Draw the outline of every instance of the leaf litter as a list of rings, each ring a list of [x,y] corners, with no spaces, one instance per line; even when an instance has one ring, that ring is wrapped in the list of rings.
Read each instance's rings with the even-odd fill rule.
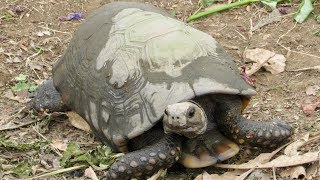
[[[277,54],[271,51],[259,48],[254,48],[256,49],[248,49],[244,51],[243,56],[243,57],[247,63],[251,63],[252,64],[246,72],[249,76],[253,74],[258,71],[262,67],[273,74],[278,74],[284,71],[286,66],[285,61],[286,63],[286,58],[281,54]]]
[[[313,163],[317,164],[319,169],[319,159],[320,151],[302,153],[299,149],[300,148],[308,143],[319,140],[320,138],[320,133],[315,136],[309,139],[309,134],[304,135],[301,139],[286,144],[270,153],[263,153],[251,160],[245,163],[239,165],[229,164],[216,164],[213,166],[217,167],[231,169],[235,169],[235,171],[227,172],[221,175],[215,174],[210,175],[205,172],[197,176],[194,180],[200,180],[205,179],[209,180],[222,179],[245,179],[252,171],[256,169],[275,168],[286,168],[286,171],[288,171],[290,177],[306,177],[308,178],[305,167],[303,166],[309,163]],[[276,158],[272,159],[282,148],[286,147],[284,150],[284,154],[280,155]],[[284,172],[283,175],[287,175]]]

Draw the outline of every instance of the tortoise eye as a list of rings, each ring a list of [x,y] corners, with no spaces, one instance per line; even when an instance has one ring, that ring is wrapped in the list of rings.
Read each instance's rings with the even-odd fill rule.
[[[188,118],[192,118],[195,114],[195,108],[191,108],[188,113]]]

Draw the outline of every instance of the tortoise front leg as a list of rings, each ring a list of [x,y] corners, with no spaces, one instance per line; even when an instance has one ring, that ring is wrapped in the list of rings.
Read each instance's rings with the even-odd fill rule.
[[[240,96],[222,95],[217,96],[219,97],[214,98],[217,102],[215,117],[218,127],[221,128],[223,133],[230,138],[241,144],[243,143],[247,143],[254,146],[270,147],[274,147],[280,144],[288,139],[292,132],[292,128],[285,122],[278,119],[274,119],[269,121],[255,121],[249,120],[241,116],[241,112],[242,102]]]
[[[154,144],[139,150],[131,152],[125,155],[115,162],[109,169],[107,173],[107,179],[128,179],[132,177],[138,177],[136,178],[144,177],[152,175],[161,169],[171,167],[180,157],[181,142],[181,138],[176,135],[174,137],[170,135],[165,135],[160,141]]]

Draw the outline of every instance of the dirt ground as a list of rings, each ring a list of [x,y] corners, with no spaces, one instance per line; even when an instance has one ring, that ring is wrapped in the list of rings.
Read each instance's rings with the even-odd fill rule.
[[[261,69],[252,76],[256,81],[258,95],[253,98],[244,114],[253,119],[267,119],[278,117],[291,124],[294,129],[293,139],[297,139],[307,133],[317,133],[320,129],[320,111],[314,111],[310,116],[302,111],[302,103],[320,102],[320,90],[316,90],[314,95],[306,95],[306,88],[313,86],[320,86],[320,73],[316,70],[300,70],[298,69],[320,66],[320,37],[315,34],[320,28],[320,24],[311,16],[307,21],[301,24],[296,24],[293,20],[294,13],[298,7],[297,3],[282,5],[287,14],[282,16],[280,21],[272,23],[251,33],[249,29],[270,12],[260,4],[256,3],[206,17],[189,24],[213,36],[238,62],[239,66],[244,65],[243,53],[245,49],[260,48],[284,55],[287,59],[285,71],[279,74],[272,74]],[[26,92],[12,94],[10,89],[16,82],[14,78],[20,74],[28,75],[28,81],[37,84],[51,77],[51,66],[62,54],[68,45],[73,32],[83,20],[61,21],[57,18],[73,12],[81,12],[86,16],[102,5],[111,2],[106,0],[14,0],[0,0],[0,7],[0,62],[0,124],[5,124],[11,121],[30,121],[32,117],[20,115],[19,110],[26,105],[25,99],[30,95]],[[40,132],[36,129],[42,124],[34,123],[11,130],[0,131],[0,134],[7,135],[10,139],[20,142],[29,142],[36,139],[59,140],[78,143],[82,146],[88,148],[96,146],[99,142],[90,134],[74,128],[67,120],[57,119],[49,124],[48,131]],[[146,1],[140,0],[162,8],[173,14],[179,19],[183,21],[198,8],[197,0],[158,0]],[[44,156],[45,152],[26,151],[15,151],[3,148],[0,143],[0,164],[13,165],[25,159],[34,159],[38,168],[44,167],[43,163],[38,162],[39,154]],[[22,8],[23,12],[11,18],[4,17],[8,9],[18,6]],[[196,175],[184,170],[173,170],[168,173],[180,174],[183,179],[191,179]],[[82,177],[83,172],[59,175],[51,179],[60,179]],[[320,141],[316,141],[303,148],[304,152],[319,150]],[[14,178],[10,174],[6,174],[0,167],[0,178]],[[57,154],[51,153],[56,159]],[[248,159],[252,158],[249,152]],[[46,170],[50,170],[49,166]]]

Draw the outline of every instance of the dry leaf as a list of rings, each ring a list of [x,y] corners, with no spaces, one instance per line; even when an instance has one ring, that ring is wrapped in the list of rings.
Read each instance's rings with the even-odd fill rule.
[[[156,180],[164,173],[166,173],[166,170],[160,169],[160,170],[149,178],[146,180]]]
[[[318,101],[314,103],[302,103],[301,105],[304,113],[308,115],[312,115],[317,108],[320,108],[320,101]]]
[[[253,63],[249,70],[248,69],[246,74],[251,75],[258,71],[261,67],[264,67],[265,69],[273,74],[277,74],[283,72],[285,69],[285,63],[286,59],[283,55],[279,54],[274,54],[276,53],[263,49],[257,48],[255,49],[249,49],[245,50],[243,55],[244,59],[248,62],[253,62]]]
[[[308,141],[309,137],[309,133],[306,134],[300,139],[290,144],[285,148],[284,153],[285,155],[290,156],[298,155],[299,153],[298,154],[298,149],[301,147]]]
[[[76,113],[72,111],[71,111],[67,113],[67,115],[69,118],[70,123],[75,127],[82,130],[87,132],[91,132],[91,129],[87,122],[79,115]]]
[[[281,21],[281,14],[278,9],[274,9],[269,15],[263,18],[253,27],[252,27],[251,31],[254,31],[264,26],[272,23]]]
[[[316,95],[318,91],[320,88],[318,85],[313,85],[315,86],[310,86],[306,88],[306,94],[309,95]]]
[[[241,170],[237,170],[229,172],[225,172],[225,173],[221,175],[217,174],[209,174],[206,172],[205,171],[201,174],[197,176],[194,180],[242,180],[246,178],[254,169],[251,169],[247,171]]]
[[[265,69],[273,74],[278,74],[284,71],[285,69],[286,64],[285,63],[286,59],[284,55],[280,54],[276,54],[276,55],[270,58],[267,62],[267,63],[262,66],[265,68]]]
[[[68,145],[68,141],[64,140],[66,141],[58,140],[52,140],[52,144],[53,146],[61,151],[65,151],[66,150]]]
[[[93,180],[99,180],[96,174],[92,168],[90,167],[86,169],[85,170],[85,174],[84,172],[85,177],[89,178]]]
[[[243,169],[262,168],[273,168],[295,166],[303,164],[310,163],[317,161],[318,155],[320,152],[320,151],[317,152],[310,152],[300,155],[291,156],[291,157],[284,155],[282,155],[271,161],[267,163],[263,164],[259,163],[255,163],[254,160],[252,160],[250,161],[254,164],[248,163],[246,163],[238,165],[220,164],[213,165],[216,167],[226,168],[235,169]]]
[[[308,142],[308,140],[309,134],[306,134],[303,138],[291,143],[285,152],[291,156],[286,155],[282,155],[269,162],[268,162],[277,152],[281,150],[285,145],[279,148],[271,153],[263,153],[254,159],[249,161],[249,162],[238,165],[222,164],[215,164],[214,166],[223,168],[238,169],[242,169],[263,168],[272,168],[283,167],[296,166],[317,161],[320,151],[316,152],[308,152],[304,154],[301,155],[297,153],[297,149],[303,145],[304,143]]]

